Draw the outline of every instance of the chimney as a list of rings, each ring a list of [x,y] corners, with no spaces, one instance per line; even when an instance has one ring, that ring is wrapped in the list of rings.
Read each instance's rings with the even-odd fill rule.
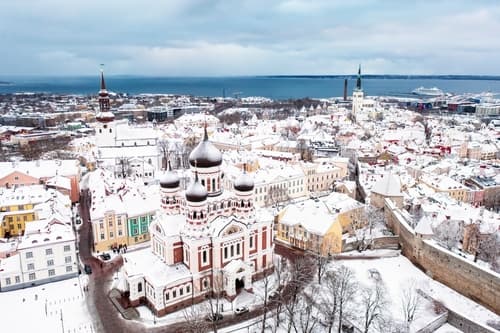
[[[344,80],[344,89],[343,100],[346,101],[347,101],[347,94],[348,82],[347,78],[345,79]]]

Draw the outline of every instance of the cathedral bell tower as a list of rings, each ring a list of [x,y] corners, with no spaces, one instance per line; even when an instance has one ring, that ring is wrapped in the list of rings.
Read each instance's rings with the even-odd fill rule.
[[[352,105],[352,114],[354,115],[362,109],[364,97],[364,93],[362,88],[361,69],[361,65],[359,65],[358,72],[355,89],[353,90]]]

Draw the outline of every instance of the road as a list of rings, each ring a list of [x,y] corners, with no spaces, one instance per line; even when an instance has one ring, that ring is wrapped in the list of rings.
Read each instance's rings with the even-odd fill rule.
[[[104,263],[100,260],[92,256],[92,231],[89,214],[90,198],[88,190],[83,190],[80,199],[80,214],[82,221],[82,225],[79,231],[79,244],[80,254],[82,262],[91,266],[92,270],[89,281],[89,288],[87,302],[90,314],[95,318],[99,332],[113,333],[120,332],[182,332],[184,324],[182,323],[173,324],[160,327],[148,328],[138,322],[127,320],[123,318],[111,301],[108,296],[111,281],[115,272],[119,270],[123,263],[122,256],[115,257],[113,261]],[[226,316],[217,325],[219,328],[226,327],[261,316],[264,312],[264,308],[260,307],[252,311],[236,316],[237,315]],[[276,244],[275,253],[276,253],[292,262],[303,256],[305,252]],[[281,297],[286,301],[291,298],[296,288],[292,290],[292,286],[285,286]],[[276,301],[270,301],[267,307],[269,311],[275,309],[277,305]]]

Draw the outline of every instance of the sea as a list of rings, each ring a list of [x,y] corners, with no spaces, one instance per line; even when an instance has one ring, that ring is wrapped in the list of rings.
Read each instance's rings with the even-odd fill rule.
[[[213,97],[242,97],[259,96],[277,100],[305,98],[323,98],[338,97],[343,95],[344,79],[348,78],[348,91],[350,96],[356,81],[356,76],[258,76],[224,77],[159,77],[108,75],[105,80],[109,91],[119,93],[126,93],[130,95],[145,94],[180,94]],[[419,87],[437,87],[446,93],[459,94],[470,93],[475,94],[489,92],[493,97],[500,98],[500,76],[414,76],[392,75],[369,75],[363,77],[363,87],[365,95],[384,96],[410,97],[413,90]],[[89,95],[96,94],[99,88],[99,75],[94,76],[78,76],[52,77],[44,76],[0,77],[0,94],[26,92]]]

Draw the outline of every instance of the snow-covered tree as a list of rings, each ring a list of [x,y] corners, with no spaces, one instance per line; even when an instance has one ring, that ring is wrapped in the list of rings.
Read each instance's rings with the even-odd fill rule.
[[[463,237],[463,222],[456,220],[446,219],[440,223],[437,227],[433,229],[434,235],[439,242],[449,249],[455,248],[459,247],[457,245]]]
[[[418,287],[417,283],[415,279],[410,279],[404,283],[404,286],[402,287],[401,300],[401,308],[405,322],[409,325],[416,319],[422,303],[422,296],[418,292]]]
[[[362,313],[363,327],[363,332],[368,333],[372,331],[374,327],[378,326],[379,327],[383,326],[386,322],[385,313],[387,307],[386,292],[385,288],[381,282],[376,282],[374,286],[367,287],[362,290],[361,300],[360,304]],[[339,333],[341,332],[339,329]]]

